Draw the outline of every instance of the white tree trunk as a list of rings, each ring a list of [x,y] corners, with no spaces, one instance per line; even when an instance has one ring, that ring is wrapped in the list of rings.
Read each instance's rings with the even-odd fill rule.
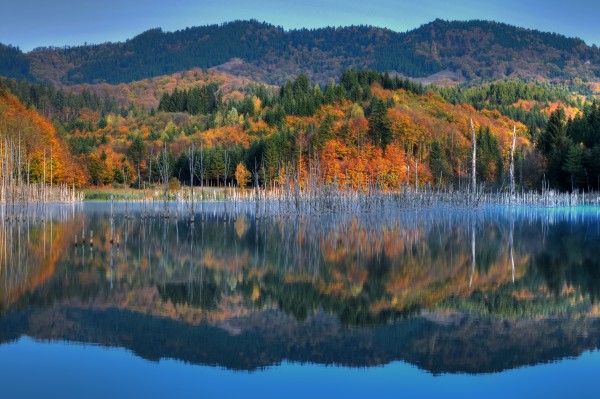
[[[472,118],[470,120],[470,124],[472,132],[472,190],[473,200],[475,200],[476,192],[477,192],[476,179],[476,146],[477,148],[476,141],[476,135],[474,126]]]
[[[511,147],[510,158],[510,191],[511,201],[514,196],[515,194],[515,187],[514,166],[514,156],[516,141],[516,126],[514,126],[513,129],[513,138]]]

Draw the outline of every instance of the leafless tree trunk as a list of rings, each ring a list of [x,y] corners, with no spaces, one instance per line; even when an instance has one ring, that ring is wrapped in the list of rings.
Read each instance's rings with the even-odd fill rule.
[[[200,181],[201,191],[201,217],[204,222],[204,182],[205,174],[204,155],[203,144],[201,141],[200,146],[200,153],[197,160],[194,156],[195,161],[193,168],[194,172]]]
[[[225,148],[224,153],[224,219],[226,218],[227,210],[227,178],[230,166],[231,158],[228,151]]]
[[[476,139],[476,135],[474,126],[472,118],[470,120],[470,125],[472,132],[472,191],[473,201],[475,201],[477,191],[476,174],[476,146],[477,148]]]
[[[194,222],[195,211],[194,206],[194,185],[195,163],[195,152],[194,143],[193,140],[189,149],[188,162],[189,162],[190,184],[191,196],[191,200],[190,215],[189,222],[192,223]]]
[[[415,192],[419,191],[418,190],[418,160],[415,159]]]
[[[513,128],[513,135],[511,148],[510,155],[510,190],[511,202],[515,194],[515,186],[514,165],[514,156],[516,141],[516,124]]]
[[[149,164],[148,183],[149,189],[151,186],[152,168],[152,161],[154,157],[154,147],[152,147],[150,151]]]
[[[163,185],[163,217],[169,217],[168,202],[168,198],[169,180],[171,173],[171,167],[167,151],[166,143],[158,157],[157,163],[158,163],[160,178]]]
[[[255,211],[255,218],[259,217],[258,216],[259,210],[259,172],[257,162],[255,157],[254,162],[254,166],[252,174],[253,176],[254,189]]]

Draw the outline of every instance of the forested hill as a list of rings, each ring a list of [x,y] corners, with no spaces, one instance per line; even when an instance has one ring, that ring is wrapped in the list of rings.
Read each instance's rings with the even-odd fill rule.
[[[486,21],[450,22],[437,20],[409,32],[399,33],[386,29],[364,26],[333,28],[290,30],[257,21],[239,21],[167,32],[157,29],[150,30],[122,43],[109,43],[68,48],[46,48],[24,53],[13,47],[0,45],[0,75],[19,79],[24,78],[63,84],[128,82],[198,67],[207,68],[219,66],[226,71],[267,83],[282,84],[290,78],[306,72],[313,81],[323,83],[340,76],[342,70],[352,68],[372,68],[382,71],[395,71],[408,77],[424,77],[443,71],[453,80],[466,81],[522,76],[563,81],[577,79],[600,81],[600,52],[597,47],[587,46],[582,40]]]

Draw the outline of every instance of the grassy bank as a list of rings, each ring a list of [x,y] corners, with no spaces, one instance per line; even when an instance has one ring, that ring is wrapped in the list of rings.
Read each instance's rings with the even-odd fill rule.
[[[127,199],[132,200],[141,200],[145,198],[144,191],[136,189],[114,188],[110,187],[108,188],[89,188],[83,190],[84,196],[84,200],[98,200],[100,201],[105,200],[107,201],[111,199],[111,194],[115,200],[123,200]]]
[[[146,190],[131,188],[107,187],[101,188],[87,188],[82,190],[85,201],[107,201],[111,200],[111,194],[115,201],[123,201],[127,199],[130,201],[140,201],[145,199],[149,200],[153,198],[162,200],[163,191],[162,187],[154,187]],[[224,197],[224,188],[206,187],[203,190],[205,200],[222,200]],[[175,199],[177,194],[183,194],[187,195],[189,191],[189,187],[184,187],[182,190],[170,191],[169,196],[171,200]],[[194,190],[196,199],[200,194],[200,188],[195,186]],[[232,191],[228,189],[228,196]]]

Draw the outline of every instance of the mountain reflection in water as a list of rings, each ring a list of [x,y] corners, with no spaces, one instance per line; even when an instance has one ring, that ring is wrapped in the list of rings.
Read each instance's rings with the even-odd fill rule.
[[[120,211],[111,225],[109,203],[88,203],[50,208],[42,219],[2,225],[0,231],[0,342],[11,342],[24,335],[44,340],[64,340],[127,348],[147,359],[173,358],[196,364],[218,365],[233,369],[251,370],[288,361],[355,366],[379,365],[402,359],[434,373],[455,372],[484,373],[557,360],[600,347],[600,309],[597,302],[600,292],[600,210],[596,208],[554,209],[514,208],[487,208],[473,212],[444,209],[398,212],[391,214],[325,215],[302,218],[256,218],[251,207],[240,204],[224,218],[220,205],[208,205],[205,222],[192,225],[176,219],[141,219],[135,210],[133,219],[125,218]]]

